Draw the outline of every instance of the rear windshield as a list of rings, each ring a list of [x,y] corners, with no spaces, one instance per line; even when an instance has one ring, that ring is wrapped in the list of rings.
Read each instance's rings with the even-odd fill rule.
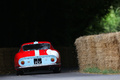
[[[24,45],[23,48],[24,51],[33,50],[39,50],[50,49],[50,44],[46,43],[42,43],[40,44],[36,44]]]

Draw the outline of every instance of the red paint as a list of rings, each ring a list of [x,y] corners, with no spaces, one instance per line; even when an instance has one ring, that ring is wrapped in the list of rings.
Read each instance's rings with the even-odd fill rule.
[[[22,58],[26,57],[35,56],[35,50],[28,51],[24,51],[23,48],[24,45],[27,45],[34,44],[34,42],[28,42],[30,43],[26,43],[22,44],[22,45],[19,52],[15,55],[14,62],[15,69],[17,70],[16,67],[20,67],[20,65],[18,63],[19,59]],[[38,44],[41,43],[46,43],[50,44],[50,49],[53,50],[57,51],[58,53],[58,51],[53,48],[50,42],[44,41],[39,41]],[[45,50],[39,50],[39,55],[48,55],[46,51],[47,51],[47,49]],[[61,63],[60,59],[61,58],[57,59],[57,63]],[[60,54],[59,53],[59,55],[60,55]]]

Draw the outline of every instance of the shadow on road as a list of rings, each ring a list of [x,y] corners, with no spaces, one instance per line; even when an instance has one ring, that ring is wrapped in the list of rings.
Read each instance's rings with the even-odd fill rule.
[[[59,74],[59,73],[55,73],[52,71],[44,70],[40,70],[38,71],[28,72],[23,75],[31,75],[44,74]],[[61,72],[60,73],[64,73],[73,72],[78,72],[78,68],[76,67],[72,68],[62,68]]]
[[[26,72],[24,75],[17,75],[14,73],[14,74],[6,74],[6,75],[0,75],[0,77],[5,77],[5,76],[23,76],[24,78],[25,76],[38,76],[38,75],[41,75],[42,76],[42,75],[61,76],[61,77],[67,77],[68,75],[69,77],[78,77],[81,76],[81,77],[85,77],[85,76],[101,76],[102,74],[87,74],[87,73],[81,73],[79,72],[79,68],[78,67],[72,67],[72,68],[62,68],[62,69],[60,73],[53,73],[53,71],[48,71],[48,70],[39,70],[39,71]],[[71,76],[70,76],[71,75]]]
[[[24,76],[25,75],[35,75],[42,74],[40,75],[45,74],[60,74],[58,73],[53,73],[53,71],[45,70],[41,70],[37,71],[25,72]],[[61,72],[59,73],[65,73],[74,72],[78,72],[78,67],[74,67],[70,68],[62,68]],[[8,74],[0,75],[1,76],[7,76],[16,75],[16,73],[11,73],[13,74]]]

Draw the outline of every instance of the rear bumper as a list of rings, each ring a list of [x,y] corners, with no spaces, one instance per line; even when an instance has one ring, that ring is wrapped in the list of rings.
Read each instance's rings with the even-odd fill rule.
[[[20,67],[16,67],[17,72],[18,71],[21,70],[54,70],[56,68],[60,68],[61,67],[61,63],[53,63],[55,64],[45,65],[40,65],[28,66]]]

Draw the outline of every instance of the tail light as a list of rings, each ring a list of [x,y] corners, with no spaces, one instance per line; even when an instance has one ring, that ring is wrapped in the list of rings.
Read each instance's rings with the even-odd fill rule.
[[[24,65],[26,63],[23,61],[21,61],[21,64]]]
[[[54,62],[56,60],[53,58],[51,58],[51,61]]]

